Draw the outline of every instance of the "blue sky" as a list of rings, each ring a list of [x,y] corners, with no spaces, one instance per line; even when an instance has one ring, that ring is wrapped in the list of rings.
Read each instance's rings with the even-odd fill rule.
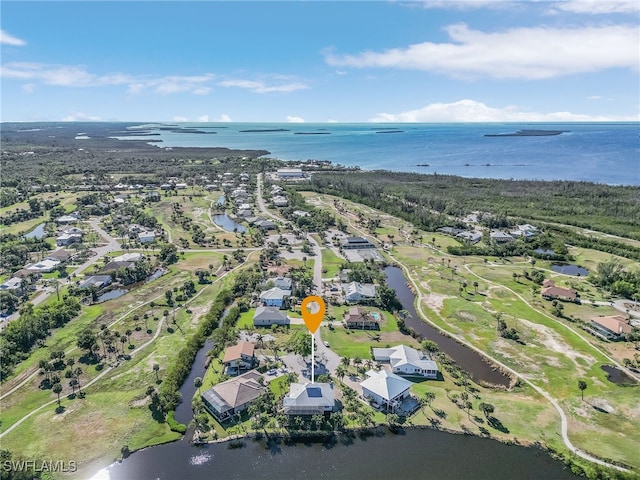
[[[371,2],[288,1],[230,2],[113,1],[109,2],[55,1],[1,1],[1,121],[117,120],[131,121],[340,122],[601,121],[640,121],[640,0],[565,0],[551,1],[451,0]]]

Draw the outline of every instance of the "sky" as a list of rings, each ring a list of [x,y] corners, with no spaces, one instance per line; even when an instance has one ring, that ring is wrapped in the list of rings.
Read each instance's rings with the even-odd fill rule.
[[[310,1],[192,1],[5,1],[0,2],[1,121],[342,122],[471,122],[640,121],[640,0],[540,0]]]

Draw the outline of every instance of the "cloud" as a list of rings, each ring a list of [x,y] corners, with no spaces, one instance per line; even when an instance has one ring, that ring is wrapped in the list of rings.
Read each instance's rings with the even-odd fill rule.
[[[1,66],[0,75],[4,78],[10,78],[41,82],[47,85],[69,87],[93,87],[126,85],[128,93],[135,94],[150,92],[164,95],[187,92],[199,95],[209,94],[212,88],[206,84],[213,82],[215,75],[209,73],[192,76],[136,76],[119,73],[103,75],[92,74],[83,66],[47,64],[23,62],[12,62]]]
[[[464,99],[453,103],[433,103],[419,109],[394,114],[390,113],[379,113],[368,121],[375,122],[462,122],[521,122],[562,121],[572,122],[577,121],[639,121],[640,117],[611,118],[602,116],[595,116],[565,112],[558,112],[544,113],[521,111],[516,106],[510,106],[503,108],[496,108],[488,106],[484,103],[469,99]]]
[[[22,86],[22,90],[26,93],[33,93],[36,89],[36,85],[32,83],[27,83]]]
[[[261,81],[257,81],[240,79],[234,80],[226,80],[219,83],[218,85],[225,87],[233,87],[246,89],[256,93],[270,93],[277,92],[286,93],[298,90],[308,89],[310,87],[302,82],[297,82],[278,84],[269,85]]]
[[[219,122],[232,122],[232,120],[230,116],[226,114],[222,114],[217,118],[219,119],[215,119],[212,121]]]
[[[549,13],[570,12],[584,14],[600,14],[623,13],[640,13],[640,2],[637,0],[568,0],[555,3],[550,8]]]
[[[62,118],[61,121],[67,122],[86,121],[100,121],[103,119],[98,116],[93,116],[86,114],[82,112],[75,112]]]
[[[483,32],[469,29],[465,24],[447,25],[446,30],[452,41],[448,43],[438,43],[426,42],[379,52],[367,51],[357,54],[337,55],[330,52],[325,53],[325,61],[331,66],[362,68],[393,68],[439,72],[458,77],[477,77],[543,79],[610,68],[627,68],[638,69],[640,65],[637,43],[639,30],[637,26],[616,25],[567,29],[547,27],[516,28],[501,32]]]
[[[482,8],[501,8],[512,5],[517,2],[506,0],[423,0],[416,3],[426,9],[449,9],[466,10]],[[411,2],[407,5],[413,6],[415,2]]]
[[[338,123],[338,121],[334,119],[329,119],[325,122],[328,123]]]
[[[183,123],[188,121],[187,117],[181,116],[174,116],[172,120],[172,121],[177,122],[183,122]]]
[[[0,44],[4,45],[15,46],[26,46],[27,42],[11,35],[5,31],[0,29]]]
[[[289,115],[289,116],[286,117],[287,122],[292,123],[304,123],[305,121],[302,117],[294,116]]]

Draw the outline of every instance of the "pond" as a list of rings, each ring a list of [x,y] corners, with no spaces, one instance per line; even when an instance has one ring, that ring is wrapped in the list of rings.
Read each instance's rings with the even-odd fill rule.
[[[30,238],[41,239],[45,237],[46,235],[46,231],[45,229],[46,223],[41,223],[28,233],[23,236],[26,238]]]
[[[568,275],[579,276],[588,276],[589,272],[587,269],[571,264],[552,264],[551,269],[555,272]]]
[[[494,440],[471,436],[451,434],[431,429],[409,429],[398,434],[385,433],[385,429],[380,429],[378,434],[364,438],[340,436],[333,443],[308,441],[288,444],[274,440],[270,442],[245,439],[243,448],[230,448],[224,443],[194,447],[184,440],[149,448],[135,453],[121,463],[114,464],[95,475],[92,480],[170,479],[194,480],[205,479],[326,479],[336,480],[371,479],[463,479],[485,480],[551,478],[555,480],[577,479],[564,465],[539,449],[503,444]]]
[[[410,317],[405,320],[405,324],[413,329],[421,336],[437,343],[440,350],[450,357],[476,381],[483,381],[490,384],[509,386],[510,378],[486,363],[483,357],[474,351],[443,334],[434,327],[421,320],[414,306],[415,296],[408,287],[402,270],[398,267],[388,267],[384,269],[389,287],[395,289],[397,296],[405,310],[409,312]]]
[[[99,295],[96,301],[97,302],[103,302],[117,298],[122,297],[120,296],[124,295],[129,292],[129,290],[122,288],[118,289],[113,289],[103,293],[103,294]]]
[[[214,223],[222,228],[227,231],[232,232],[236,231],[239,232],[245,232],[246,228],[241,224],[236,222],[232,219],[226,214],[217,214],[213,216]]]
[[[609,381],[618,385],[637,385],[637,381],[625,372],[616,367],[609,365],[602,365],[601,368],[607,374],[607,378]]]
[[[226,199],[225,195],[222,195],[217,199],[216,204],[217,207],[221,207],[225,205]]]

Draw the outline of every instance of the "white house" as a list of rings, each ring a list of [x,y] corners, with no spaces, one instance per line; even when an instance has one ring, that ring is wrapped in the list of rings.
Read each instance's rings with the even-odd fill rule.
[[[145,232],[140,232],[138,235],[138,239],[140,243],[150,243],[154,241],[155,241],[156,236],[155,232],[151,231],[143,231]]]
[[[274,206],[279,207],[284,207],[288,206],[288,201],[286,197],[282,196],[277,196],[273,198],[273,202]]]
[[[392,368],[392,372],[401,375],[412,375],[421,376],[434,379],[438,377],[438,369],[437,364],[422,352],[404,345],[399,345],[391,348],[373,348],[373,356],[374,360],[382,362],[389,362]]]
[[[265,306],[277,307],[279,308],[284,305],[285,298],[290,296],[291,294],[290,290],[284,290],[278,287],[274,287],[270,289],[262,292],[259,297],[261,302]]]
[[[82,234],[70,234],[66,233],[61,235],[56,238],[56,246],[67,246],[73,243],[80,242],[82,241]]]
[[[37,263],[26,266],[25,269],[31,272],[43,273],[47,273],[51,272],[56,269],[56,267],[62,262],[48,259],[46,259]]]
[[[393,373],[387,372],[386,370],[376,371],[371,370],[367,372],[368,378],[361,382],[362,391],[365,398],[371,399],[373,403],[385,407],[388,411],[393,411],[401,405],[403,400],[410,396],[410,392],[411,382]]]
[[[335,409],[335,397],[333,385],[329,383],[309,383],[305,384],[297,383],[292,383],[289,392],[283,399],[283,412],[287,415],[328,415]]]
[[[270,326],[275,324],[280,325],[289,325],[289,320],[285,313],[280,312],[279,308],[275,307],[267,307],[261,306],[256,309],[253,319],[254,326]]]
[[[132,252],[134,253],[126,253],[122,255],[113,258],[112,261],[115,262],[137,262],[143,259],[144,258],[143,254],[136,252]]]
[[[357,302],[363,299],[370,298],[375,298],[376,294],[376,290],[375,285],[371,284],[362,284],[358,282],[351,282],[342,285],[346,301],[351,302]]]
[[[297,179],[304,178],[304,174],[300,168],[283,168],[277,170],[277,176],[281,179]]]

